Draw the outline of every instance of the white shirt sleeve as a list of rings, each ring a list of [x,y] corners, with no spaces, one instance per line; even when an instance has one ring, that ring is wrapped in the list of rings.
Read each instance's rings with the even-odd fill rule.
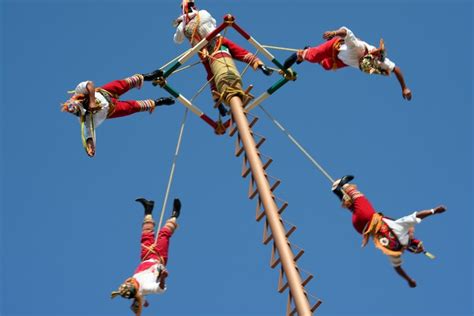
[[[350,29],[344,26],[342,26],[341,29],[343,29],[346,31],[346,35],[344,38],[344,43],[349,47],[347,48],[362,50],[362,49],[365,50],[365,46],[366,47],[363,41],[359,40]]]
[[[410,227],[416,225],[414,224],[419,224],[422,220],[416,216],[417,214],[417,212],[415,212],[411,214],[400,218],[394,221],[397,223],[408,227]]]
[[[140,285],[140,289],[143,294],[143,295],[152,294],[161,294],[165,292],[167,288],[166,289],[166,284],[163,290],[161,287],[159,282],[144,282],[144,283]]]
[[[176,29],[173,39],[175,43],[180,44],[185,40],[185,25],[184,21],[186,20],[186,16],[184,14],[177,18],[177,21],[180,21]],[[197,11],[192,11],[194,12],[189,13],[187,18],[191,19],[195,17],[197,15]]]
[[[385,70],[389,70],[391,73],[395,67],[396,66],[394,62],[389,59],[385,57],[384,61],[381,63],[380,64],[381,68]]]
[[[216,25],[216,21],[208,11],[204,10],[200,10],[199,13],[201,21],[201,23],[211,23],[214,27],[215,29]]]
[[[87,85],[90,82],[88,81],[84,81],[80,83],[79,83],[75,89],[75,94],[88,94]]]
[[[175,43],[180,44],[184,41],[185,37],[184,32],[184,21],[181,21],[177,27],[174,35],[173,39]]]

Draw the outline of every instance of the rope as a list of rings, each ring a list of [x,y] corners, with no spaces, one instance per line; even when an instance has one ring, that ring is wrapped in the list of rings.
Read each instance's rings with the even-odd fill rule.
[[[243,77],[250,66],[250,62],[249,64],[248,62],[244,69],[241,73],[241,78],[243,78]],[[258,48],[254,54],[255,58],[258,58],[259,49]],[[254,60],[253,58],[252,60]]]
[[[176,147],[172,165],[168,182],[165,195],[163,202],[159,223],[157,227],[157,232],[154,243],[152,247],[146,247],[148,250],[144,258],[145,258],[151,253],[149,252],[154,252],[154,248],[157,244],[158,240],[159,231],[162,225],[165,209],[169,195],[170,189],[173,181],[176,164],[182,140],[183,133],[188,112],[188,108],[186,108],[183,118],[178,139]]]
[[[187,50],[181,54],[174,58],[170,61],[161,67],[160,69],[162,69],[162,70],[167,67],[171,64],[173,63],[183,56],[191,50],[193,48],[191,48]]]
[[[197,92],[190,100],[191,104],[193,102],[196,97],[200,95],[203,91],[211,82],[214,78],[215,76],[213,75]]]
[[[306,151],[290,133],[261,105],[258,106],[262,109],[262,110],[269,118],[281,131],[287,135],[287,136],[297,147],[312,163],[313,165],[317,167],[322,174],[332,183],[330,184],[334,183],[334,179],[330,176],[318,162]]]
[[[203,62],[199,61],[197,62],[196,62],[190,65],[182,67],[174,71],[170,74],[170,76],[172,75],[188,69],[197,65]]]
[[[88,153],[87,148],[87,140],[84,133],[86,117],[87,113],[85,115],[81,115],[80,123],[81,127],[81,138],[83,146],[87,153]],[[90,113],[91,129],[91,136],[93,140],[95,147],[96,142],[95,129],[94,118],[92,113]]]
[[[182,122],[178,139],[172,165],[168,182],[164,200],[163,199],[163,203],[158,228],[158,232],[161,227],[164,215],[165,209],[169,195],[170,190],[172,182],[174,177],[174,173],[176,165],[177,160],[179,153],[182,140],[183,133],[188,112],[188,108],[187,107],[184,113]],[[158,237],[156,237],[155,241],[155,245],[156,245]]]
[[[267,48],[279,50],[285,51],[298,52],[300,49],[289,48],[283,47],[274,46],[266,45],[262,45],[262,47]]]

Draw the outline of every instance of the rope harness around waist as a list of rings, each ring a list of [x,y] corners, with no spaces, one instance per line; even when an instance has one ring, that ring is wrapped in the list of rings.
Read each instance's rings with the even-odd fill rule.
[[[363,236],[362,247],[366,246],[366,245],[371,236],[372,237],[375,245],[378,248],[385,254],[391,256],[400,256],[403,252],[404,248],[396,236],[392,231],[388,225],[383,221],[383,213],[377,213],[373,215],[371,220],[368,226],[364,229]]]

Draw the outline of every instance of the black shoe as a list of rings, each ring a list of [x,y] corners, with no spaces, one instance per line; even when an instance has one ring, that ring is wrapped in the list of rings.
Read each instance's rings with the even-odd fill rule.
[[[144,74],[142,74],[144,78],[144,81],[152,81],[158,78],[163,76],[163,71],[160,69],[158,69],[150,73]]]
[[[294,53],[288,57],[285,61],[283,65],[283,68],[286,69],[290,68],[296,61],[297,63],[297,53]]]
[[[354,179],[354,176],[350,175],[346,175],[341,178],[340,181],[336,187],[332,190],[337,197],[342,201],[343,197],[342,187]]]
[[[170,97],[164,97],[157,99],[154,101],[156,106],[169,105],[167,106],[174,104],[175,102],[174,98]]]
[[[269,68],[264,65],[260,65],[259,67],[266,76],[268,76],[272,75],[273,71],[273,70]]]
[[[228,112],[225,106],[221,103],[218,106],[218,108],[220,115],[224,117],[225,116],[226,116]]]
[[[181,204],[180,200],[176,198],[173,203],[173,210],[171,216],[172,217],[178,218],[180,214],[181,206]]]
[[[144,211],[145,215],[151,215],[154,207],[154,201],[152,200],[147,200],[144,198],[138,198],[134,201],[140,202],[143,205],[144,209]]]

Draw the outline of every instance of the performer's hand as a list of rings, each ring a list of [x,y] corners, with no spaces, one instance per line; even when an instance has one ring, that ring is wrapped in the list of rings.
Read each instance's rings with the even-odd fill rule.
[[[166,285],[165,279],[167,278],[168,274],[167,270],[165,269],[160,272],[159,282],[159,286],[161,289],[165,289]]]
[[[402,92],[403,96],[403,98],[409,101],[412,97],[412,93],[410,89],[408,88],[404,88]]]
[[[209,57],[209,53],[207,49],[206,48],[202,49],[199,53],[201,58],[203,59],[207,59]]]
[[[94,113],[98,112],[101,108],[101,106],[94,103],[93,105],[89,105],[89,110],[93,113]],[[91,104],[90,102],[89,104]]]
[[[327,31],[323,33],[323,39],[329,40],[336,36],[337,33],[334,31]]]
[[[434,214],[439,214],[444,212],[448,209],[443,205],[439,205],[441,206],[437,206],[434,210]]]
[[[94,157],[95,155],[95,146],[92,138],[88,138],[86,141],[86,150],[89,157]]]
[[[417,285],[416,281],[412,279],[408,280],[408,283],[411,288],[415,288]]]
[[[136,299],[134,299],[130,307],[130,308],[135,315],[140,315],[141,311],[141,305],[140,300]]]
[[[253,70],[257,70],[262,64],[263,66],[263,62],[261,60],[257,59],[252,63],[251,67],[252,65]]]

